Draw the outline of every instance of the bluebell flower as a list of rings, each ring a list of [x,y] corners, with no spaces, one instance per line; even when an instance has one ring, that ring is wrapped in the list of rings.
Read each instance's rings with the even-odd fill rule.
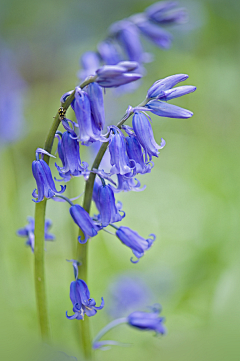
[[[107,39],[103,41],[98,44],[98,51],[104,63],[108,65],[114,65],[118,63],[122,60],[118,50],[116,44],[112,42],[113,41]]]
[[[37,193],[35,188],[31,196],[38,199],[36,200],[33,199],[34,202],[38,202],[42,201],[45,197],[48,199],[53,197],[57,194],[61,194],[65,191],[66,187],[61,185],[61,190],[57,192],[52,176],[50,168],[46,162],[42,159],[38,159],[38,153],[46,154],[53,157],[52,155],[42,149],[38,148],[36,152],[37,156],[37,160],[32,162],[32,172],[37,184]]]
[[[163,323],[165,319],[163,317],[159,317],[159,309],[156,309],[155,312],[144,312],[136,311],[130,314],[127,319],[128,324],[133,327],[143,330],[152,330],[156,332],[158,334],[162,334],[162,335],[166,333],[166,329]]]
[[[128,137],[125,138],[127,147],[127,152],[129,159],[134,161],[135,163],[135,172],[138,173],[143,174],[151,172],[151,168],[152,169],[154,164],[150,162],[146,162],[144,161],[142,148],[135,134],[131,130],[129,133],[129,127],[125,126],[121,127],[129,134]]]
[[[152,85],[148,91],[147,95],[149,99],[154,99],[147,102],[145,107],[141,108],[141,110],[148,110],[155,114],[159,116],[174,118],[189,118],[194,114],[189,110],[170,104],[164,102],[187,94],[196,91],[196,86],[182,86],[175,88],[173,88],[175,85],[187,79],[189,75],[183,74],[177,74],[157,81]]]
[[[89,76],[94,75],[96,70],[98,69],[100,65],[100,61],[99,57],[97,53],[92,51],[87,51],[82,55],[81,60],[82,70],[79,71],[78,75],[81,80],[85,80],[85,78]]]
[[[124,175],[117,174],[118,184],[117,188],[111,185],[110,185],[114,192],[114,193],[118,193],[123,191],[125,192],[129,191],[133,191],[137,192],[145,190],[146,186],[144,186],[141,188],[140,189],[141,185],[140,181],[135,178],[131,177],[128,177]]]
[[[75,98],[71,104],[72,107],[75,113],[79,128],[79,133],[78,140],[86,144],[99,140],[102,141],[107,141],[106,138],[101,135],[101,131],[99,128],[99,124],[96,124],[94,118],[93,118],[89,99],[88,94],[79,87],[76,87],[75,92]]]
[[[35,226],[35,222],[33,217],[28,217],[27,220],[28,220],[28,224],[23,228],[22,228],[17,231],[17,235],[23,237],[27,237],[26,245],[31,247],[32,252],[34,252],[34,241],[35,239],[34,234]],[[45,222],[45,237],[44,235],[45,241],[53,241],[55,238],[55,236],[49,233],[48,234],[49,229],[52,225],[52,222],[48,219],[46,219]]]
[[[58,171],[60,176],[64,179],[65,182],[69,181],[73,176],[81,176],[86,170],[89,165],[85,162],[81,162],[79,151],[79,144],[77,140],[72,135],[68,130],[61,135],[57,134],[58,140],[58,155],[62,162],[63,167],[59,167],[55,162],[55,165]]]
[[[110,35],[115,37],[119,42],[123,48],[127,56],[130,61],[135,61],[139,63],[142,63],[144,54],[142,46],[140,39],[139,32],[138,28],[130,21],[126,20],[122,20],[115,23],[111,25],[109,29]]]
[[[108,129],[110,130],[110,134],[109,139],[110,139],[109,146],[110,158],[110,162],[112,166],[110,172],[112,174],[119,174],[123,175],[126,174],[130,174],[131,172],[135,167],[135,166],[134,162],[130,162],[127,155],[126,151],[126,147],[125,138],[121,131],[115,126],[112,126]]]
[[[179,4],[175,1],[160,1],[148,7],[145,11],[146,15],[150,18],[149,19],[163,25],[168,24],[181,24],[187,21],[188,18],[186,10],[183,8],[174,8]]]
[[[117,207],[115,200],[114,193],[112,189],[109,185],[103,184],[98,185],[97,182],[94,184],[93,198],[100,213],[98,220],[102,225],[103,227],[107,227],[110,223],[113,223],[121,221],[125,216],[125,215],[124,211],[122,215],[120,214],[119,203]],[[121,203],[120,206],[121,208]]]
[[[144,255],[144,252],[150,248],[155,240],[156,236],[154,234],[150,234],[149,237],[151,236],[153,238],[149,238],[145,239],[138,234],[138,233],[127,227],[123,226],[120,226],[116,232],[116,236],[121,240],[121,242],[127,246],[132,249],[133,253],[137,258],[137,261],[133,261],[132,257],[130,262],[136,263],[138,262],[140,258]]]
[[[164,49],[168,49],[171,45],[172,41],[172,35],[167,31],[163,29],[159,26],[149,21],[148,21],[147,17],[143,14],[137,14],[131,18],[137,26],[144,36],[145,36],[150,40],[157,46]]]
[[[150,121],[149,120],[146,115],[140,112],[136,111],[135,111],[133,116],[132,125],[133,125],[133,129],[139,142],[143,148],[145,152],[145,156],[146,160],[148,154],[150,161],[152,158],[152,156],[158,157],[159,151],[161,149],[165,146],[165,142],[162,138],[161,140],[161,144],[159,146],[155,141]]]
[[[81,239],[80,235],[77,240],[81,243],[86,243],[89,238],[97,235],[99,228],[94,222],[84,208],[77,204],[70,207],[69,211],[74,221],[82,231],[84,235],[84,239]]]
[[[185,81],[188,77],[188,75],[184,74],[176,74],[157,81],[150,87],[147,93],[148,98],[153,98],[162,100],[166,101],[195,91],[197,87],[193,86],[185,86],[174,88],[172,88],[180,82]]]
[[[98,308],[94,299],[90,298],[90,293],[87,285],[83,280],[79,279],[76,280],[72,282],[71,281],[70,290],[70,298],[73,305],[73,309],[74,315],[70,316],[69,317],[66,311],[66,318],[71,319],[84,320],[84,316],[85,314],[89,317],[94,316],[97,312],[97,310],[101,310],[104,306],[104,301],[102,297],[101,300],[101,304]]]
[[[95,82],[88,84],[85,88],[85,90],[88,95],[88,96],[90,103],[91,111],[94,122],[96,126],[100,131],[103,130],[105,122],[105,118],[104,105],[103,99],[102,88],[96,83]]]
[[[101,86],[106,88],[113,87],[117,87],[121,85],[127,84],[131,82],[135,81],[141,78],[143,76],[142,75],[134,72],[137,68],[138,67],[138,63],[137,62],[129,61],[125,61],[119,63],[115,65],[106,65],[100,68],[96,71],[97,79],[96,77],[96,82]]]

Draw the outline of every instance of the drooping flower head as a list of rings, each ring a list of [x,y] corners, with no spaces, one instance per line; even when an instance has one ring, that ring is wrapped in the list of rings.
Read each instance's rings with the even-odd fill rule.
[[[97,76],[96,81],[99,85],[105,88],[116,87],[135,81],[141,78],[142,76],[141,74],[133,72],[138,68],[138,63],[133,61],[122,61],[115,65],[106,65],[97,70],[96,73]]]
[[[105,299],[101,298],[101,304],[98,308],[94,299],[90,298],[90,293],[87,285],[84,281],[80,279],[76,279],[75,281],[71,282],[70,289],[70,298],[73,305],[73,309],[74,315],[70,316],[69,317],[66,311],[66,318],[71,319],[84,320],[84,316],[85,314],[89,317],[94,316],[97,312],[97,310],[101,310],[104,306],[104,300]]]
[[[139,235],[139,234],[128,227],[122,226],[121,225],[116,232],[116,236],[121,240],[121,242],[127,246],[132,249],[133,254],[137,257],[137,261],[133,261],[132,257],[131,260],[132,263],[137,263],[139,260],[144,254],[144,252],[150,248],[155,240],[156,236],[154,234],[150,234],[149,237],[151,236],[153,238],[149,238],[145,239]]]
[[[177,74],[157,81],[152,85],[148,91],[147,95],[150,100],[143,109],[147,111],[148,110],[155,114],[159,116],[174,118],[190,118],[193,114],[192,112],[186,109],[170,104],[166,103],[168,100],[188,94],[196,90],[196,86],[182,86],[174,88],[173,87],[180,82],[186,80],[189,76],[185,74]]]
[[[106,138],[101,135],[101,129],[99,129],[99,123],[97,124],[95,123],[95,119],[93,118],[92,113],[91,105],[88,94],[79,87],[76,87],[75,92],[75,98],[71,104],[72,107],[75,113],[78,124],[79,129],[79,133],[78,140],[86,144],[99,140],[102,141],[106,141]]]
[[[86,212],[84,208],[77,204],[70,207],[69,211],[74,221],[79,227],[82,231],[84,235],[84,239],[81,239],[80,235],[78,238],[79,243],[86,243],[89,238],[97,235],[99,228],[94,222],[87,212]]]
[[[111,170],[110,171],[111,174],[120,174],[122,175],[130,173],[135,166],[134,162],[130,162],[128,156],[127,157],[125,138],[121,131],[115,126],[112,126],[109,128],[110,132],[110,141],[109,146],[110,158],[110,162],[112,166]]]
[[[127,133],[128,135],[129,136],[125,138],[126,142],[127,153],[130,160],[133,160],[135,164],[135,172],[141,174],[150,173],[152,168],[154,164],[150,163],[152,162],[145,162],[143,156],[143,149],[132,129],[128,126],[122,126],[122,127]]]
[[[165,146],[165,142],[164,139],[161,139],[161,143],[159,146],[155,141],[152,129],[151,124],[147,116],[141,112],[135,111],[133,117],[132,123],[133,129],[136,135],[137,139],[143,148],[145,152],[145,162],[148,158],[147,156],[148,154],[150,161],[152,158],[152,156],[158,157],[159,151],[161,149]]]
[[[113,190],[112,189],[109,185],[105,184],[104,180],[102,180],[101,184],[95,183],[94,187],[93,198],[100,213],[98,219],[102,226],[106,227],[111,223],[119,222],[120,221],[125,217],[125,212],[121,216],[120,212],[119,203],[116,205],[114,194]]]
[[[34,192],[33,190],[32,196],[37,199],[35,200],[33,199],[34,202],[38,202],[43,201],[44,197],[48,199],[53,197],[57,194],[60,194],[64,192],[66,188],[66,186],[61,186],[61,190],[57,192],[52,176],[50,168],[46,162],[42,159],[39,159],[39,154],[43,155],[44,154],[53,157],[53,156],[44,150],[40,148],[39,147],[36,151],[36,156],[37,160],[32,162],[32,172],[37,184],[37,193],[35,188]]]
[[[103,130],[105,122],[105,117],[104,106],[102,88],[95,82],[88,84],[85,88],[86,93],[88,94],[88,98],[89,98],[92,116],[95,124],[98,130]]]
[[[31,247],[32,252],[34,252],[34,243],[35,237],[34,239],[35,222],[33,217],[28,217],[27,220],[28,220],[28,224],[23,228],[22,228],[17,231],[17,235],[21,237],[27,237],[26,245]],[[52,222],[48,219],[46,219],[45,222],[45,237],[44,235],[45,241],[53,241],[55,238],[55,236],[49,233],[48,232],[52,225]]]
[[[156,332],[158,334],[162,334],[162,335],[166,333],[166,329],[164,325],[163,326],[164,319],[163,317],[159,317],[160,309],[158,308],[154,308],[153,311],[155,312],[142,312],[136,311],[130,314],[127,319],[130,326],[143,330],[152,330]]]
[[[58,171],[60,176],[64,179],[65,182],[69,181],[73,176],[79,176],[83,175],[89,165],[85,162],[81,162],[79,150],[79,144],[76,138],[77,137],[75,133],[70,133],[69,131],[65,131],[62,135],[59,131],[57,135],[58,139],[58,155],[62,162],[63,167],[59,167],[55,162],[55,165]],[[75,134],[75,137],[72,136]]]

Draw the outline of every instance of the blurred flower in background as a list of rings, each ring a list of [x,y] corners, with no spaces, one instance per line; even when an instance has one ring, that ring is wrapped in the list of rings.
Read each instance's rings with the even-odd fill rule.
[[[21,76],[17,64],[16,58],[12,52],[1,43],[0,44],[1,49],[0,66],[0,139],[0,147],[4,144],[13,142],[20,138],[26,131],[24,128],[25,123],[24,112],[24,102],[26,98],[27,84]]]

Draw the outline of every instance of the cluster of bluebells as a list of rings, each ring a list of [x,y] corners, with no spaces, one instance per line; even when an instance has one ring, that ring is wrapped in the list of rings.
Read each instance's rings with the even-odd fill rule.
[[[165,145],[165,141],[162,137],[159,145],[155,139],[149,113],[162,117],[186,119],[194,115],[191,111],[168,103],[169,100],[194,92],[197,87],[188,85],[182,86],[175,86],[189,77],[185,74],[176,74],[156,81],[149,89],[144,100],[136,107],[128,106],[125,114],[119,123],[108,126],[105,135],[105,115],[103,93],[104,88],[114,88],[134,82],[141,78],[141,65],[146,59],[146,55],[143,51],[139,36],[140,32],[150,39],[157,45],[163,48],[169,48],[171,41],[171,35],[163,29],[162,25],[185,22],[186,14],[182,9],[176,9],[176,3],[170,1],[157,3],[147,8],[145,12],[113,24],[110,28],[109,37],[98,45],[98,52],[89,52],[84,54],[82,58],[83,68],[81,75],[85,79],[83,83],[76,87],[74,91],[65,93],[60,99],[62,106],[59,110],[59,117],[65,132],[56,131],[55,137],[58,141],[57,152],[61,164],[55,163],[60,179],[54,179],[63,183],[69,182],[73,177],[82,177],[87,181],[93,179],[92,199],[96,206],[98,213],[92,216],[79,204],[75,204],[64,195],[66,185],[61,185],[57,190],[49,165],[43,158],[47,156],[54,157],[48,152],[40,147],[36,151],[36,159],[32,164],[32,171],[38,187],[32,192],[33,201],[37,203],[47,199],[64,201],[70,203],[69,212],[71,217],[81,230],[82,235],[78,237],[79,244],[84,244],[103,230],[110,226],[114,229],[116,238],[131,250],[134,256],[130,259],[132,263],[137,263],[152,246],[156,238],[154,233],[145,238],[132,229],[123,225],[115,225],[123,220],[126,214],[122,209],[123,205],[114,198],[119,192],[138,191],[144,190],[137,178],[139,174],[151,173],[154,166],[153,157],[157,158]],[[78,277],[78,262],[73,260],[75,280],[70,284],[70,298],[72,302],[74,314],[70,316],[66,315],[68,319],[84,320],[84,315],[91,317],[104,307],[103,297],[100,306],[96,306],[95,300],[90,298],[90,293],[86,282]],[[160,309],[156,307],[149,312],[133,311],[124,321],[134,328],[152,330],[164,335],[165,329],[163,323],[164,319],[159,316]],[[104,150],[109,149],[109,172],[89,167],[88,163],[82,161],[80,155],[81,147],[89,147],[97,143],[101,143]],[[34,223],[31,219],[29,225],[18,231],[19,235],[28,237],[27,243],[34,251]],[[74,97],[71,103],[76,118],[76,122],[66,118],[65,102],[70,95]],[[45,238],[50,240],[52,236],[47,233],[49,225],[46,221],[45,230]],[[102,343],[97,340],[94,344],[95,348],[103,347]],[[132,116],[132,125],[123,124]],[[126,53],[124,58],[121,48]],[[107,65],[100,66],[101,61]]]
[[[144,12],[116,22],[111,25],[108,30],[108,35],[105,40],[101,41],[97,47],[97,51],[89,51],[83,54],[81,58],[81,62],[82,70],[79,71],[79,78],[82,80],[89,76],[94,75],[96,70],[103,64],[107,66],[114,66],[125,60],[138,63],[137,71],[143,73],[143,68],[142,64],[151,61],[152,57],[151,54],[145,52],[141,40],[141,35],[161,49],[167,49],[171,46],[172,40],[172,35],[165,28],[173,25],[186,23],[187,19],[187,14],[186,10],[182,8],[178,8],[178,3],[175,1],[160,1],[146,8]],[[101,86],[107,86],[105,83]]]

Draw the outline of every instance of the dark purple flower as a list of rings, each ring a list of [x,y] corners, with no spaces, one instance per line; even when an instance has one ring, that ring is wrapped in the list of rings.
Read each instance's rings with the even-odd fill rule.
[[[99,124],[96,124],[94,118],[93,118],[89,99],[88,94],[79,87],[76,87],[75,98],[71,104],[72,107],[75,113],[79,128],[79,133],[78,140],[86,144],[93,142],[97,140],[103,141],[107,141],[106,138],[101,135],[101,131],[99,128]]]
[[[89,238],[97,235],[99,229],[97,226],[86,211],[79,205],[72,205],[69,210],[72,217],[74,221],[79,227],[82,231],[84,235],[83,241],[79,235],[78,240],[81,243],[86,243]]]
[[[103,184],[99,185],[97,190],[96,192],[97,183],[95,183],[95,188],[93,196],[93,198],[100,213],[98,220],[103,225],[101,226],[106,227],[110,224],[108,223],[113,223],[121,221],[125,216],[125,215],[124,211],[122,216],[120,213],[119,204],[116,207],[114,193],[112,189],[109,185]]]
[[[152,129],[151,124],[149,120],[146,115],[140,112],[135,111],[133,117],[132,123],[134,131],[139,142],[143,148],[145,152],[145,156],[146,160],[148,154],[150,161],[152,158],[152,156],[158,157],[159,151],[161,149],[165,146],[165,142],[162,138],[161,146],[157,144],[154,138]]]
[[[184,8],[180,8],[174,9],[178,4],[178,2],[172,1],[160,1],[148,7],[145,11],[146,15],[150,18],[149,19],[163,25],[168,24],[180,24],[186,22],[188,17],[187,14],[186,10]]]
[[[135,81],[141,78],[143,76],[140,74],[132,72],[138,67],[138,63],[137,62],[129,61],[125,61],[119,63],[115,65],[106,65],[97,70],[96,73],[97,76],[96,81],[99,85],[106,88],[111,87],[117,87],[121,85],[127,84],[133,81]]]
[[[129,191],[133,191],[137,192],[142,191],[147,187],[145,186],[144,186],[141,188],[140,189],[141,185],[140,181],[135,178],[131,177],[128,177],[124,175],[117,174],[118,181],[118,185],[117,188],[111,185],[112,190],[113,188],[114,193],[118,193],[123,191],[125,192]]]
[[[61,186],[61,190],[57,192],[52,176],[50,168],[46,162],[42,159],[37,159],[36,161],[33,161],[32,166],[32,172],[37,184],[37,193],[35,188],[34,192],[33,190],[32,196],[38,200],[33,200],[34,202],[38,202],[42,201],[45,197],[48,199],[54,197],[56,193],[57,194],[60,194],[64,192],[66,188],[66,186]],[[36,154],[40,153],[45,154],[52,156],[49,153],[39,148],[38,148],[36,152]],[[37,157],[38,158],[38,154]]]
[[[59,167],[55,162],[55,165],[60,175],[64,180],[65,182],[69,181],[73,176],[81,176],[86,170],[89,165],[85,162],[81,162],[79,151],[79,144],[77,140],[73,138],[72,133],[67,131],[62,134],[61,138],[58,134],[57,136],[59,141],[58,144],[58,155],[62,162],[63,167]]]
[[[120,174],[122,175],[126,174],[130,174],[132,170],[132,169],[136,168],[133,161],[131,165],[126,152],[126,147],[125,138],[124,136],[119,129],[115,126],[111,126],[110,129],[110,140],[109,144],[110,160],[112,167],[110,171],[111,174]]]
[[[104,63],[108,65],[114,65],[118,63],[122,60],[117,48],[115,44],[110,40],[104,40],[98,44],[98,51]]]
[[[132,17],[132,18],[134,22],[142,33],[145,36],[150,40],[157,46],[164,49],[169,49],[171,45],[172,39],[172,35],[167,31],[163,29],[159,26],[149,21],[148,21],[147,17],[143,14],[138,14]]]
[[[87,51],[89,52],[86,52],[82,55],[81,60],[82,70],[80,70],[78,74],[80,79],[83,80],[87,77],[93,75],[94,75],[95,71],[99,68],[100,65],[100,61],[99,57],[97,53],[92,51]]]
[[[35,222],[33,217],[28,217],[27,220],[28,220],[28,224],[23,228],[22,228],[17,231],[17,235],[23,237],[27,237],[26,245],[31,247],[32,252],[34,252],[34,243],[35,237],[34,239]],[[48,233],[49,229],[52,225],[52,223],[50,220],[46,219],[45,222],[45,237],[44,235],[45,241],[53,241],[55,238],[55,236],[51,234]]]
[[[88,95],[88,96],[90,103],[91,111],[94,122],[98,130],[103,130],[105,122],[105,118],[104,105],[103,99],[102,88],[96,83],[94,82],[89,84],[89,85],[85,87],[85,90]]]
[[[133,261],[132,257],[130,262],[136,263],[138,262],[140,257],[141,258],[144,254],[144,252],[150,248],[156,237],[154,234],[150,234],[151,238],[145,239],[138,234],[138,233],[127,227],[122,226],[116,231],[116,235],[121,241],[123,243],[127,246],[132,249],[133,253],[137,258],[137,261]]]
[[[164,319],[163,317],[159,317],[159,310],[156,309],[155,312],[142,312],[136,311],[130,314],[127,319],[130,326],[135,327],[142,330],[152,330],[159,334],[163,334],[162,335],[166,333],[166,329],[164,325],[163,326]]]
[[[122,20],[112,24],[109,30],[111,35],[115,37],[119,42],[122,46],[127,55],[129,60],[131,61],[135,61],[139,63],[141,63],[144,55],[142,45],[140,40],[138,28],[130,21],[126,20]]]
[[[66,316],[68,319],[72,319],[83,320],[84,318],[84,314],[85,314],[89,317],[94,316],[97,312],[97,310],[103,309],[104,305],[104,301],[102,297],[101,300],[101,305],[97,308],[95,300],[90,298],[90,293],[87,285],[83,280],[79,279],[76,280],[72,282],[71,281],[70,290],[70,298],[73,305],[73,309],[74,315],[70,316],[69,317],[66,311]]]

